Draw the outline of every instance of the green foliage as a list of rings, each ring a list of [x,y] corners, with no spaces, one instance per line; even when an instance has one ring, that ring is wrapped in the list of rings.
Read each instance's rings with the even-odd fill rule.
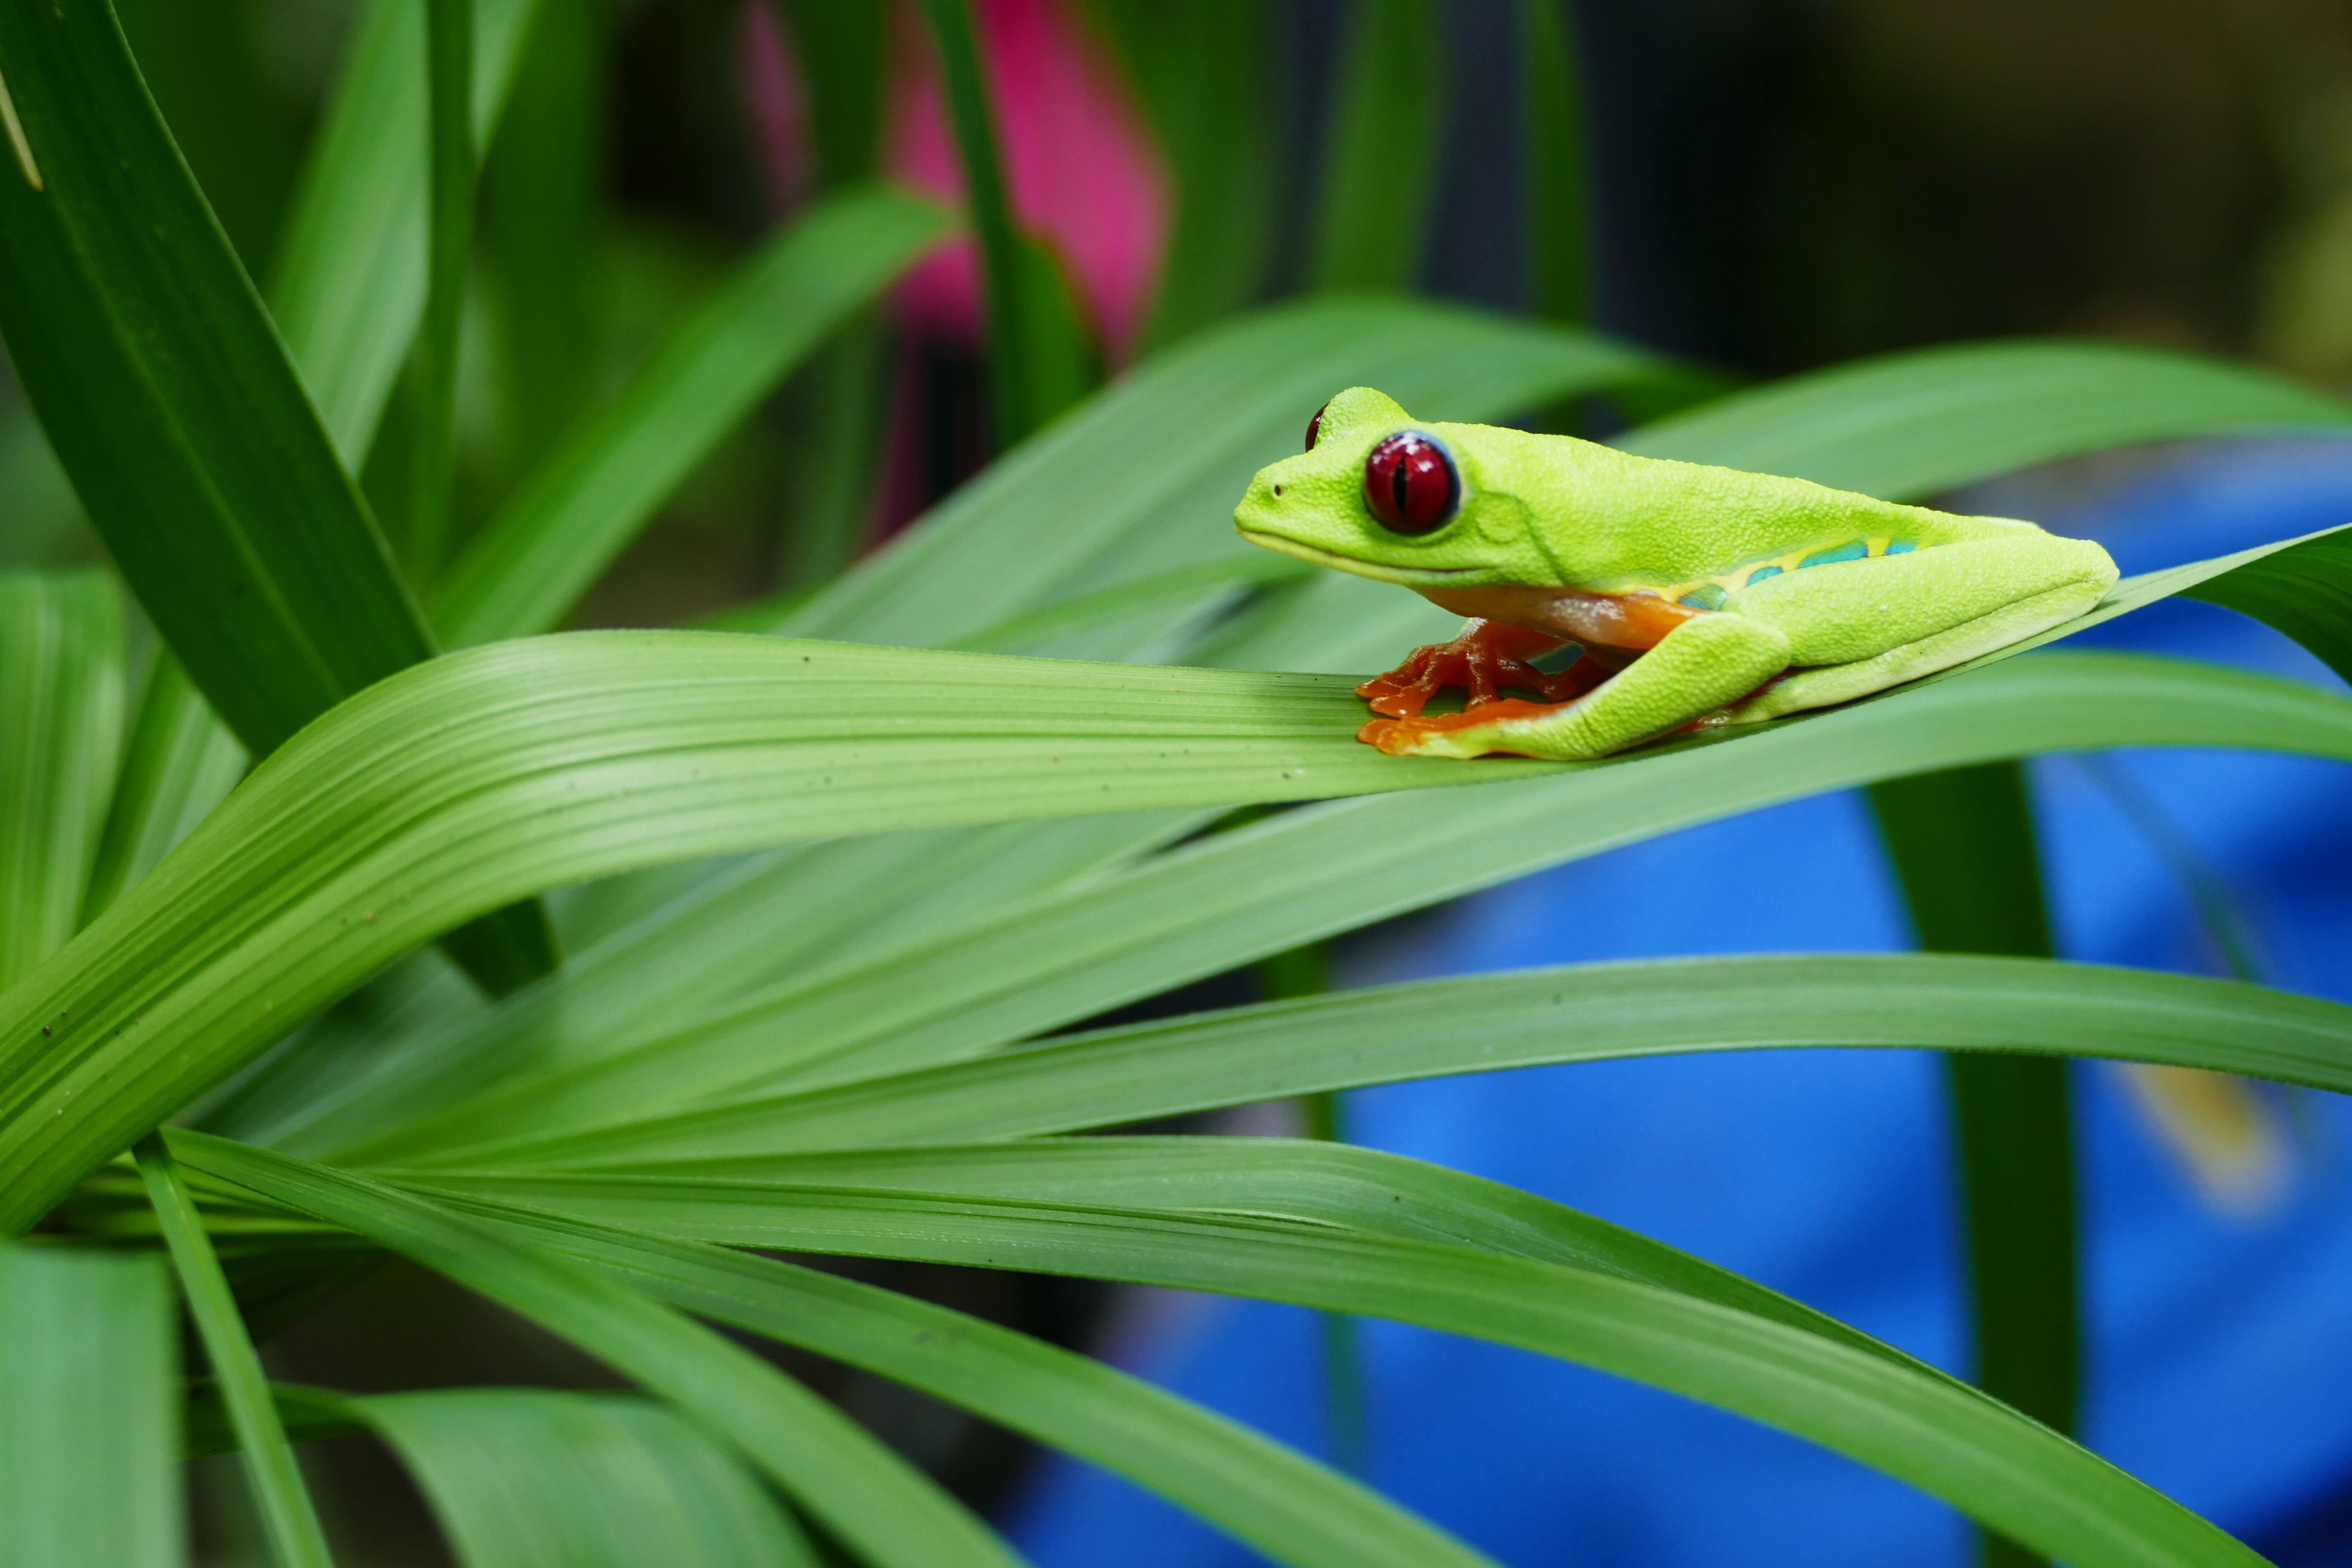
[[[168,1565],[184,1558],[174,1453],[242,1450],[281,1562],[325,1560],[288,1443],[373,1427],[415,1473],[463,1563],[1010,1564],[1011,1552],[972,1514],[804,1385],[697,1319],[834,1357],[1131,1478],[1277,1560],[1318,1568],[1485,1561],[1346,1476],[1075,1352],[753,1249],[976,1264],[1240,1294],[1435,1326],[1610,1370],[1768,1421],[1922,1487],[2032,1552],[2082,1564],[2253,1563],[2217,1530],[2068,1441],[2072,1345],[2063,1057],[2164,1062],[2352,1092],[2352,1010],[2252,985],[2050,963],[2018,757],[2130,745],[2233,746],[2352,761],[2352,699],[2293,682],[2149,658],[2015,649],[1851,707],[1585,765],[1396,761],[1358,744],[1352,680],[1428,625],[1418,600],[1248,551],[1226,525],[1232,498],[1335,388],[1376,384],[1428,417],[1493,420],[1592,394],[1688,398],[1704,376],[1595,334],[1389,295],[1329,294],[1237,315],[1265,284],[1273,174],[1255,11],[1097,0],[1178,184],[1177,232],[1144,363],[1101,391],[1067,289],[1013,216],[967,5],[929,0],[984,267],[1001,462],[835,581],[871,465],[880,294],[945,228],[934,205],[874,188],[884,41],[850,6],[779,5],[812,79],[822,197],[754,251],[608,400],[581,391],[583,299],[544,289],[591,243],[597,15],[522,0],[375,5],[359,21],[264,307],[178,155],[103,7],[0,9],[0,58],[26,155],[0,165],[0,331],[116,571],[0,576],[0,1564]],[[1380,1082],[1627,1056],[1796,1046],[1960,1050],[1963,1121],[2042,1162],[1969,1159],[1983,1390],[1699,1258],[1507,1186],[1331,1142],[1062,1135]],[[1320,995],[1061,1037],[1107,1010],[1543,867],[1783,800],[1872,784],[1927,953],[1601,964]],[[1893,356],[1747,392],[1632,431],[1627,447],[1913,497],[2021,465],[2136,441],[2352,424],[2342,404],[2237,366],[2116,346],[2005,342]],[[254,1350],[320,1256],[395,1250],[542,1325],[639,1386],[645,1397],[473,1388],[359,1399],[267,1384]],[[799,365],[826,498],[800,517],[798,597],[736,610],[728,632],[539,634],[557,626],[751,409]],[[446,510],[439,470],[473,153],[488,152],[519,484],[436,584],[429,529],[394,560],[352,480],[412,353],[432,372],[402,407],[432,459],[412,499]],[[1419,260],[1442,72],[1433,7],[1382,0],[1349,36],[1316,202],[1318,282],[1401,285]],[[2039,646],[2178,592],[2255,615],[2351,674],[2352,533],[2334,532],[2137,578]],[[1524,6],[1539,302],[1556,321],[1579,313],[1584,227],[1572,44],[1554,6]],[[212,1381],[180,1386],[158,1244],[172,1257]],[[562,888],[569,963],[524,916],[467,922]],[[423,945],[454,939],[509,994],[478,996]],[[133,665],[123,585],[167,647]],[[492,138],[519,69],[513,141]]]
[[[84,573],[60,576],[0,575],[0,988],[11,984],[66,942],[79,924],[82,893],[98,858],[119,744],[123,679],[122,619],[118,597],[102,574]]]
[[[466,1568],[638,1568],[649,1563],[685,1568],[817,1568],[819,1561],[795,1521],[727,1448],[665,1406],[641,1398],[486,1388],[388,1395],[352,1402],[415,1473]]]
[[[950,120],[964,174],[970,220],[979,249],[985,293],[992,414],[997,447],[1008,449],[1034,434],[1078,401],[1097,377],[1098,348],[1089,342],[1059,258],[1036,237],[1019,228],[1003,172],[997,122],[968,0],[918,0],[938,53]]]
[[[150,1137],[137,1145],[136,1162],[227,1413],[274,1555],[283,1568],[324,1568],[332,1562],[320,1523],[288,1443],[268,1384],[194,1202],[161,1138]]]
[[[168,1289],[162,1269],[150,1258],[0,1244],[0,1563],[8,1568],[176,1568],[186,1561],[180,1506],[173,1382],[178,1369]]]
[[[435,601],[435,618],[449,644],[462,646],[551,629],[678,486],[799,360],[899,274],[943,229],[943,215],[925,202],[877,189],[831,198],[792,223],[675,330],[621,394],[570,430],[454,566]]]
[[[1324,165],[1310,270],[1314,286],[1325,289],[1409,287],[1417,279],[1432,212],[1445,72],[1444,29],[1433,0],[1367,0],[1354,9],[1321,150]]]

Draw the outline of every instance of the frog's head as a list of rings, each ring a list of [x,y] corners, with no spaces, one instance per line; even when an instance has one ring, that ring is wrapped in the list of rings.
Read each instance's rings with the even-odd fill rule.
[[[1416,587],[1465,586],[1544,580],[1529,574],[1540,554],[1524,503],[1499,481],[1503,444],[1517,434],[1486,426],[1416,422],[1392,399],[1371,388],[1355,387],[1335,395],[1309,424],[1306,451],[1265,468],[1255,477],[1235,512],[1236,530],[1255,543],[1350,573]]]

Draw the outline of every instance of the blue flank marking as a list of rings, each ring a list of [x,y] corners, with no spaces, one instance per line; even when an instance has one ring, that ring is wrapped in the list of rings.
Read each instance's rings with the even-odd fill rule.
[[[1856,541],[1808,555],[1799,562],[1799,569],[1833,563],[1867,558],[1867,545],[1865,542]]]
[[[1725,600],[1725,591],[1719,584],[1706,584],[1682,596],[1678,602],[1687,606],[1709,611],[1720,609]]]
[[[1886,556],[1914,552],[1917,547],[1916,542],[1908,541],[1895,541],[1890,542],[1884,552]]]
[[[1781,574],[1785,569],[1776,564],[1759,567],[1749,576],[1747,582],[1750,584]]]

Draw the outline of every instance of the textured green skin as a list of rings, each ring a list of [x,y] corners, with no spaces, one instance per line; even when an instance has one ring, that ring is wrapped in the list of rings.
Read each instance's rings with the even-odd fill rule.
[[[1237,529],[1254,542],[1351,573],[1422,590],[1519,584],[1615,595],[1687,584],[1760,558],[1885,535],[1916,542],[1915,552],[1807,567],[1729,592],[1718,612],[1691,619],[1587,698],[1528,717],[1427,735],[1422,753],[1469,757],[1497,750],[1566,760],[1600,756],[1695,722],[1747,722],[1858,697],[2012,643],[2089,609],[2117,578],[2114,563],[2096,543],[2051,535],[2031,523],[1900,505],[1791,479],[1637,457],[1589,442],[1490,426],[1416,422],[1382,393],[1353,387],[1326,406],[1316,447],[1259,471],[1234,513]],[[1390,532],[1362,501],[1363,462],[1379,442],[1404,428],[1433,434],[1454,456],[1463,484],[1461,509],[1444,527],[1417,538]]]

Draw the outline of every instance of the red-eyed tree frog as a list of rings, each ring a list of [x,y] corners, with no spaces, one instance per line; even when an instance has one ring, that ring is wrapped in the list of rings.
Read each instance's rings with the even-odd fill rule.
[[[1895,504],[1789,478],[1634,456],[1583,440],[1485,426],[1417,422],[1384,394],[1359,386],[1335,395],[1308,426],[1307,451],[1260,470],[1235,511],[1236,528],[1251,542],[1321,564],[1411,588],[1470,623],[1453,642],[1417,649],[1401,667],[1358,688],[1378,715],[1359,734],[1389,753],[1470,758],[1498,752],[1565,761],[1599,757],[1676,731],[1759,721],[1874,693],[2023,639],[2089,610],[2118,578],[2114,562],[2097,543],[2053,535],[2029,522]],[[1425,716],[1428,700],[1449,685],[1467,692],[1461,713]],[[1581,656],[1556,675],[1529,661],[1572,642]]]

